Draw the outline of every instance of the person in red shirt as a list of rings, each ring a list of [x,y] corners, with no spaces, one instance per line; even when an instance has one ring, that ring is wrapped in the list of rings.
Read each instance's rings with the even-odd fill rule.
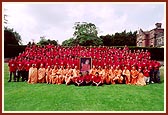
[[[150,74],[149,76],[150,71],[147,67],[146,65],[145,68],[143,71],[144,77],[146,84],[149,84],[150,80]]]
[[[154,76],[153,63],[151,60],[149,60],[147,66],[148,64],[148,69],[150,72],[149,71],[150,79],[150,83],[154,83]]]
[[[100,77],[98,72],[97,71],[94,77],[93,75],[93,78],[92,83],[93,81],[92,85],[96,85],[97,86],[101,85],[101,75]]]
[[[30,67],[32,67],[31,63],[29,58],[28,58],[25,63],[24,65],[25,69],[25,81],[28,81],[28,76],[30,75],[28,75]]]
[[[86,74],[84,76],[84,80],[86,85],[89,85],[93,82],[91,80],[92,78],[88,71],[86,71]]]
[[[84,78],[82,74],[82,72],[80,72],[79,75],[76,80],[74,84],[78,86],[80,86],[84,84]]]
[[[23,70],[24,66],[24,62],[23,64],[22,59],[18,59],[20,60],[17,62],[17,82],[19,82],[20,77],[22,77],[22,81],[24,81]]]
[[[8,81],[9,82],[11,82],[12,78],[12,73],[14,77],[15,78],[13,78],[15,83],[16,79],[16,70],[17,66],[15,60],[13,58],[9,61],[8,66],[9,66],[10,78]]]

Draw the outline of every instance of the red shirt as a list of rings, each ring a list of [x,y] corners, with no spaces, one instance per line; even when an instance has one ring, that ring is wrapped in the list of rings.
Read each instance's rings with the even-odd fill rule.
[[[159,70],[160,64],[161,63],[158,62],[154,63],[154,70]]]
[[[91,81],[91,75],[85,75],[84,78],[85,81]]]
[[[32,65],[30,64],[32,63],[27,61],[25,64],[25,67],[26,71],[30,71],[29,70]]]
[[[93,76],[93,82],[99,83],[101,81],[101,77],[99,76]]]
[[[9,61],[8,65],[9,67],[9,71],[11,72],[15,72],[16,70],[17,65],[16,65],[15,61]]]
[[[77,81],[78,83],[82,83],[84,81],[84,77],[80,76],[81,77],[77,77]]]
[[[150,75],[149,74],[150,70],[146,69],[144,69],[143,72],[145,77],[149,77]]]
[[[23,66],[24,66],[23,62],[19,61],[18,63],[17,61],[17,67],[19,71],[22,70]]]

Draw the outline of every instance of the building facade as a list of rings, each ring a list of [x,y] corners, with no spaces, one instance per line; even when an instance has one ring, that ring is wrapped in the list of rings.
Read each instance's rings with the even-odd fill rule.
[[[156,26],[157,27],[149,31],[144,31],[141,29],[139,30],[137,34],[137,38],[136,42],[138,47],[159,47],[164,46],[164,29],[162,28],[161,27],[162,24],[161,23],[157,23],[155,24]]]

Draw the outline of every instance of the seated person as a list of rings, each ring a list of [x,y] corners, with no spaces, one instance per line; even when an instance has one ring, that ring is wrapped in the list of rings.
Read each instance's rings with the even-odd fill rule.
[[[93,77],[92,81],[93,83],[92,84],[97,86],[101,85],[101,75],[100,77],[98,72],[96,72],[96,73]]]
[[[92,81],[91,78],[92,80],[91,76],[91,74],[90,76],[88,71],[86,71],[86,74],[84,76],[84,80],[86,85],[90,85]]]
[[[83,78],[82,72],[80,72],[78,77],[77,78],[75,82],[75,85],[79,86],[83,85],[84,81],[84,76]]]

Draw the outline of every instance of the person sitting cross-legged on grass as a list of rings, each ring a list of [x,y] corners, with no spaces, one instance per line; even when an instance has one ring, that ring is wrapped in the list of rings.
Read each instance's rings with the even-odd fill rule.
[[[84,81],[84,76],[83,78],[82,72],[80,72],[78,77],[77,78],[75,82],[75,85],[79,86],[83,85]]]
[[[100,77],[98,72],[96,72],[95,77],[94,75],[92,81],[93,81],[92,85],[94,85],[98,86],[102,85],[101,82],[101,75]]]
[[[92,82],[91,77],[91,76],[87,70],[86,73],[84,76],[85,85],[91,85]]]

